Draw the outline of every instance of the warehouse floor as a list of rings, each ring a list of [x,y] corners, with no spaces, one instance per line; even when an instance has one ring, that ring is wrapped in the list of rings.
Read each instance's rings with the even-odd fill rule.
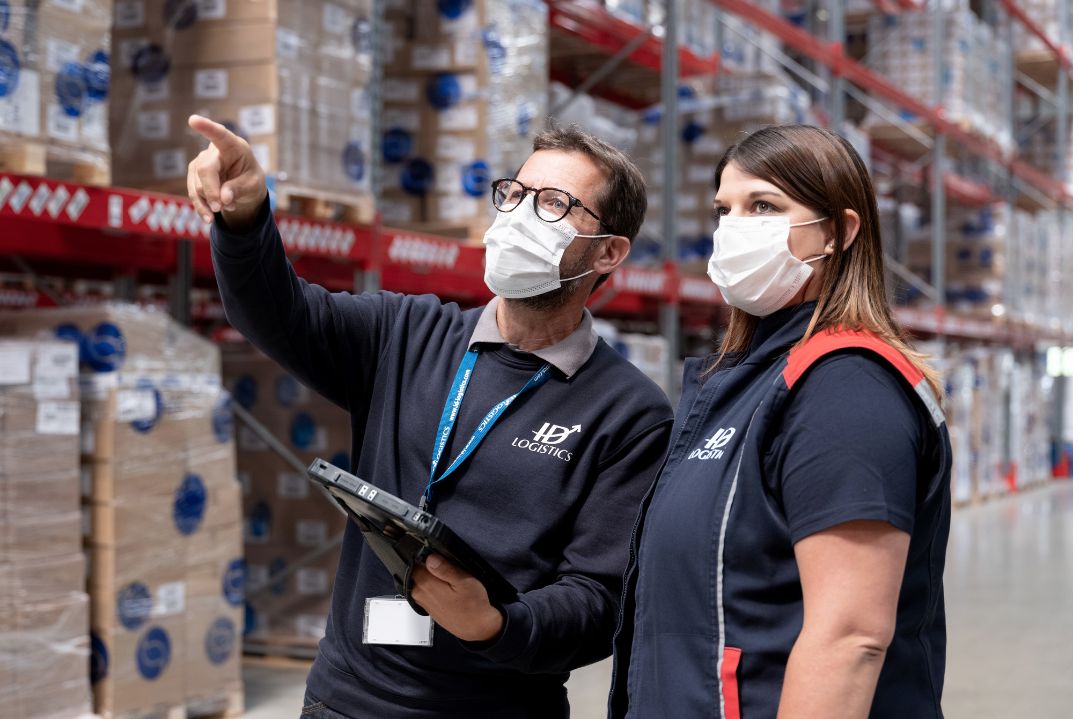
[[[949,626],[948,667],[943,707],[948,719],[988,719],[1019,716],[1049,719],[1072,716],[1072,483],[1054,482],[1050,486],[954,512],[946,579],[946,596]],[[304,667],[277,667],[260,664],[245,667],[249,719],[294,719],[298,716],[304,684]],[[604,718],[609,669],[609,660],[574,673],[569,686],[574,719]]]

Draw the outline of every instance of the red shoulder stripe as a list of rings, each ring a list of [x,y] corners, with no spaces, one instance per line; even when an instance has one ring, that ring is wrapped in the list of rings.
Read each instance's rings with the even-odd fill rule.
[[[872,333],[841,330],[837,331],[828,330],[817,334],[790,354],[783,375],[788,389],[792,389],[802,376],[820,359],[828,354],[839,350],[857,348],[869,350],[880,356],[896,368],[915,390],[925,377],[902,353]]]

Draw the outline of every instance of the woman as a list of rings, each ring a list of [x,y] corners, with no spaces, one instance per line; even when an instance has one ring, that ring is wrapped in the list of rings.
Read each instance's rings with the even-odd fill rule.
[[[638,719],[844,717],[903,718],[940,717],[945,637],[942,576],[950,513],[950,454],[936,375],[902,340],[886,298],[877,206],[867,168],[847,141],[827,130],[799,125],[761,129],[727,150],[716,169],[718,231],[708,273],[734,310],[718,356],[689,362],[666,465],[642,508],[626,578],[622,623],[616,636],[611,716]]]

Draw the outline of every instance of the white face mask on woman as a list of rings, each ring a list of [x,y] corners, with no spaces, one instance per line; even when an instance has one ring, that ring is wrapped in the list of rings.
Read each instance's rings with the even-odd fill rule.
[[[593,269],[567,279],[560,277],[560,263],[565,250],[576,237],[599,238],[613,236],[609,234],[582,235],[565,219],[548,223],[536,216],[531,201],[525,200],[510,212],[500,212],[485,234],[483,242],[486,248],[484,281],[493,293],[503,298],[524,298],[537,296],[559,288],[563,283],[591,274]]]
[[[739,217],[723,216],[714,235],[714,250],[708,266],[708,275],[717,286],[727,303],[754,316],[764,317],[784,307],[805,285],[814,270],[809,264],[827,256],[820,255],[802,260],[794,256],[789,249],[790,228],[818,223],[828,218],[821,218],[792,225],[787,217]]]

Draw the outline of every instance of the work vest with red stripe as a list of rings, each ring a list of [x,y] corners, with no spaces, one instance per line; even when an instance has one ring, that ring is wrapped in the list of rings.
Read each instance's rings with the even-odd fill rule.
[[[884,662],[870,717],[876,719],[940,717],[945,641],[942,577],[950,514],[950,447],[943,414],[925,377],[900,352],[871,333],[824,330],[790,352],[806,330],[815,304],[807,304],[786,313],[790,318],[736,364],[704,375],[704,360],[687,361],[684,386],[666,465],[644,502],[635,529],[623,595],[623,611],[615,641],[615,667],[610,706],[612,718],[775,719],[787,660],[803,624],[803,597],[783,504],[764,479],[764,451],[794,389],[821,359],[841,353],[865,354],[892,371],[923,409],[923,434],[936,444],[926,448],[911,541],[900,595],[895,635]],[[836,401],[844,401],[842,386],[835,386]]]

